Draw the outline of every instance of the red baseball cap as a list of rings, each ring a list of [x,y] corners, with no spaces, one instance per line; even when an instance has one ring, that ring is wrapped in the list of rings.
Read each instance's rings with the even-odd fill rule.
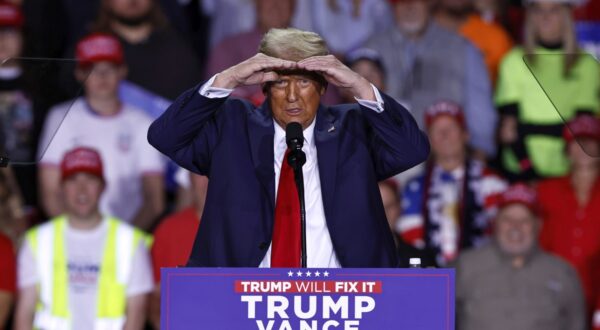
[[[512,185],[505,191],[499,196],[498,207],[501,208],[514,204],[521,204],[525,206],[532,212],[537,215],[538,211],[537,194],[533,189],[522,183],[517,183]]]
[[[425,124],[428,129],[436,119],[442,116],[448,116],[456,120],[460,125],[463,129],[466,128],[464,115],[461,107],[457,103],[450,101],[439,101],[426,108],[425,113]]]
[[[70,151],[65,154],[61,163],[61,178],[63,181],[72,175],[83,172],[91,174],[96,176],[103,180],[104,180],[103,171],[103,166],[100,154],[96,150],[85,147],[79,147]]]
[[[566,142],[569,143],[575,139],[584,137],[596,139],[596,140],[600,141],[600,119],[597,118],[591,115],[579,115],[570,121],[564,126],[563,131],[563,136]]]
[[[115,37],[109,34],[101,33],[94,33],[85,37],[79,41],[76,47],[76,59],[79,61],[80,65],[88,65],[103,61],[108,61],[117,64],[122,64],[124,60],[123,50],[120,41]]]
[[[21,28],[23,25],[24,19],[23,15],[19,6],[9,3],[4,2],[0,2],[0,27],[12,27]]]

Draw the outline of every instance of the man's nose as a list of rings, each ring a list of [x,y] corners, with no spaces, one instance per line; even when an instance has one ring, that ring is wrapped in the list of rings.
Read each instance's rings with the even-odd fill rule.
[[[298,91],[297,87],[294,82],[289,83],[286,90],[286,98],[288,102],[293,103],[291,102],[296,102],[298,97],[297,95]]]

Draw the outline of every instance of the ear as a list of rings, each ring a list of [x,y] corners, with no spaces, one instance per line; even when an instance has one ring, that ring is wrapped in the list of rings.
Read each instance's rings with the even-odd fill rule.
[[[272,85],[271,82],[266,82],[261,84],[261,89],[266,98],[270,96],[271,88]]]
[[[327,85],[318,84],[320,85],[319,88],[319,94],[322,96],[326,93]]]
[[[74,75],[76,79],[79,83],[83,83],[86,79],[90,71],[88,70],[86,70],[78,66],[75,70]]]

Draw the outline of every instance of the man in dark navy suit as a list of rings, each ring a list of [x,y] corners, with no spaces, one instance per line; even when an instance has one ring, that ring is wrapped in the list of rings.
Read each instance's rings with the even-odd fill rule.
[[[300,223],[298,195],[293,182],[293,173],[285,159],[288,152],[285,137],[285,126],[293,121],[302,124],[306,162],[303,168],[306,211],[307,267],[396,267],[398,263],[394,242],[384,212],[377,182],[423,162],[429,154],[429,142],[407,110],[329,54],[325,44],[318,34],[292,29],[272,29],[263,37],[258,55],[216,74],[206,82],[182,94],[150,128],[148,138],[151,144],[185,168],[209,177],[208,194],[202,219],[188,265],[202,267],[298,267],[300,263]],[[265,102],[258,108],[246,101],[227,97],[235,87],[260,83],[266,96]],[[319,103],[329,82],[355,96],[356,103],[327,107]]]

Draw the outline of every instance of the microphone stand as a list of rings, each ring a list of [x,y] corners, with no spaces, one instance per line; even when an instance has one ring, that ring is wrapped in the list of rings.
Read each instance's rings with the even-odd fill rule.
[[[301,148],[296,147],[290,151],[287,161],[294,171],[295,177],[295,181],[300,203],[301,246],[301,268],[307,268],[306,238],[306,216],[303,175],[302,168],[306,161],[306,157]]]

